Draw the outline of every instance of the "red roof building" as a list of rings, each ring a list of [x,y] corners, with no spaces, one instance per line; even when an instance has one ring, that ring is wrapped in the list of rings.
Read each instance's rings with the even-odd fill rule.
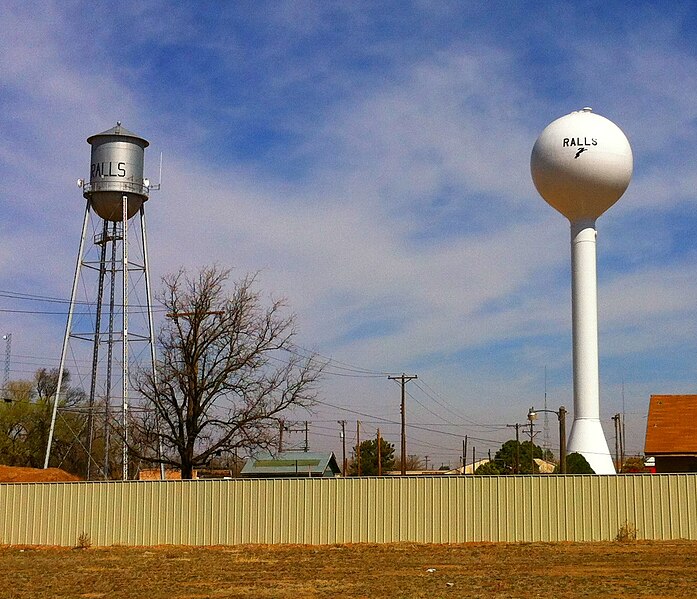
[[[697,395],[652,395],[650,399],[645,445],[645,455],[655,457],[656,472],[660,473],[673,472],[697,472]]]

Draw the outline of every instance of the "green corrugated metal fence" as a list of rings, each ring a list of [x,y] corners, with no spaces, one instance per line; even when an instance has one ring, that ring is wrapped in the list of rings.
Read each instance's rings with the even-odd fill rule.
[[[74,546],[80,534],[87,533],[95,546],[178,544],[184,545],[377,543],[398,542],[455,543],[479,541],[594,541],[614,539],[623,523],[635,526],[638,539],[697,539],[697,474],[668,475],[471,477],[226,480],[0,484],[0,544],[57,545]]]

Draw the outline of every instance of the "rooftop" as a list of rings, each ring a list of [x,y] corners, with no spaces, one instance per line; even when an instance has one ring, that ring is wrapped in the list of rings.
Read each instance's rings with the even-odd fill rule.
[[[645,454],[650,455],[670,454],[674,455],[697,454],[697,395],[652,395],[650,399],[645,446]]]

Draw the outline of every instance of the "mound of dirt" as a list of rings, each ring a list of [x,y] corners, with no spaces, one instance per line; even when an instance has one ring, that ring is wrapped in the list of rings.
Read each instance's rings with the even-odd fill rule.
[[[24,467],[13,467],[0,465],[0,483],[15,482],[63,482],[80,481],[78,477],[58,468],[41,469]]]

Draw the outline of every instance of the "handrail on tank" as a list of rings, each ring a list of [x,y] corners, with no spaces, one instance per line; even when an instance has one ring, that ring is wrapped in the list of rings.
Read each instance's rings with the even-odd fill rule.
[[[150,187],[140,183],[126,181],[102,180],[104,181],[85,182],[83,186],[83,193],[86,194],[102,191],[117,191],[129,193],[129,192],[148,197]]]

